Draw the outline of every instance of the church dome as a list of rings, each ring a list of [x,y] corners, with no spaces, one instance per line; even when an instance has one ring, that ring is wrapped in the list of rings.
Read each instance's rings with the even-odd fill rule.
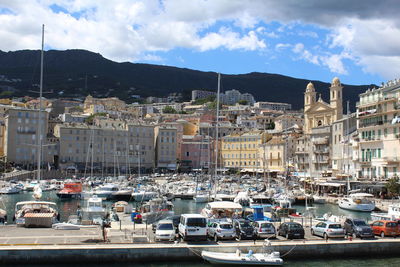
[[[313,83],[309,82],[306,88],[307,93],[308,92],[311,91],[315,91],[315,89]]]
[[[341,83],[339,78],[338,77],[334,77],[332,80],[332,81],[331,85],[334,86],[341,86]]]

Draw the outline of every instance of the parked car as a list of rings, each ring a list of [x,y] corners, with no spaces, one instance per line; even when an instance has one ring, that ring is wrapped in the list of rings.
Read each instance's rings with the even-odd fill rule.
[[[315,235],[320,236],[326,239],[331,238],[343,238],[345,235],[345,231],[339,223],[331,222],[320,222],[315,225],[311,227],[311,235]]]
[[[217,242],[218,240],[225,239],[233,239],[236,237],[236,233],[234,228],[232,224],[228,222],[212,222],[208,229],[208,236],[212,238]]]
[[[155,233],[155,240],[158,241],[174,241],[176,237],[176,231],[172,220],[162,220],[158,222]]]
[[[271,222],[267,221],[256,221],[251,225],[253,225],[255,236],[256,234],[257,238],[276,238],[276,230],[274,226]]]
[[[205,217],[199,214],[182,214],[180,218],[180,222],[178,227],[179,231],[179,236],[184,240],[207,240],[207,221]]]
[[[344,223],[344,227],[346,235],[353,235],[354,237],[358,237],[362,238],[367,237],[371,237],[375,236],[370,225],[368,225],[365,221],[361,219],[357,219],[347,218]]]
[[[280,227],[279,226],[278,234],[287,238],[288,239],[298,238],[303,239],[304,237],[304,229],[301,224],[294,222],[284,222],[286,223],[282,223]]]
[[[178,233],[178,228],[180,221],[180,215],[175,215],[165,218],[168,220],[172,220],[177,233]]]
[[[253,238],[254,229],[249,220],[241,219],[236,219],[233,221],[233,225],[236,233],[236,238],[240,240],[243,239],[249,239]]]
[[[399,231],[398,227],[397,222],[393,221],[383,220],[380,220],[373,222],[371,225],[374,235],[380,235],[381,237],[390,236],[395,236],[399,235]]]

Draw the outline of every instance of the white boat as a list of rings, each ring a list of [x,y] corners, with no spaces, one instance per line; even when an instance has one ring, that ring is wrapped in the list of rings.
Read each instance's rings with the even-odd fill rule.
[[[77,225],[70,223],[57,223],[52,225],[52,228],[56,230],[80,230],[80,226],[78,225]]]
[[[117,185],[113,184],[106,184],[104,185],[103,185],[94,190],[93,194],[100,198],[101,198],[104,200],[109,200],[113,198],[113,194],[114,194],[119,191],[119,189]]]
[[[106,214],[106,209],[104,206],[103,208],[102,199],[94,195],[88,199],[86,205],[82,210],[82,224],[85,223],[92,224],[100,219],[104,219]]]
[[[0,194],[16,194],[20,193],[21,190],[17,187],[10,186],[8,187],[3,188],[0,190]]]
[[[358,211],[370,212],[375,209],[375,204],[372,198],[375,197],[371,194],[365,193],[353,193],[355,194],[351,194],[348,196],[343,198],[338,201],[338,204],[340,208],[349,210]]]
[[[254,253],[250,250],[248,254],[244,254],[237,250],[236,253],[214,252],[206,251],[202,251],[201,255],[203,259],[213,264],[218,264],[241,265],[249,265],[278,266],[283,265],[283,261],[280,257],[280,252],[260,253]]]
[[[224,218],[230,218],[234,217],[235,214],[238,215],[242,213],[243,207],[238,203],[227,201],[214,201],[216,202],[211,202],[209,203],[202,209],[201,214],[207,218],[219,219]]]
[[[56,203],[52,202],[41,201],[35,200],[37,201],[24,201],[16,203],[15,210],[15,218],[17,225],[28,227],[51,227],[55,223],[56,223],[59,218],[59,216]]]
[[[326,199],[322,196],[314,195],[312,196],[313,200],[313,203],[318,204],[324,204],[326,203]]]
[[[395,220],[400,219],[400,207],[399,205],[391,204],[392,205],[388,205],[388,212],[386,213],[377,213],[375,212],[371,213],[371,218],[373,221],[378,220]]]
[[[149,224],[153,223],[153,222],[161,220],[174,215],[174,206],[172,202],[167,200],[167,198],[155,198],[143,204],[141,208],[140,207],[140,212],[144,221],[145,221]]]
[[[249,196],[247,192],[238,192],[238,193],[234,200],[235,203],[238,203],[244,207],[248,207],[252,204],[252,200]]]
[[[193,198],[196,203],[205,203],[210,201],[210,195],[207,193],[200,193],[198,192]]]
[[[132,200],[137,202],[144,201],[148,201],[158,196],[158,194],[157,192],[141,191],[139,192],[134,192],[131,194]]]

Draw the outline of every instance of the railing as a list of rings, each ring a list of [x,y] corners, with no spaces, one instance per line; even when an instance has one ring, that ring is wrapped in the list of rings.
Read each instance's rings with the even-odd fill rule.
[[[392,157],[383,157],[383,159],[389,162],[400,162],[400,157],[394,156],[390,156]]]

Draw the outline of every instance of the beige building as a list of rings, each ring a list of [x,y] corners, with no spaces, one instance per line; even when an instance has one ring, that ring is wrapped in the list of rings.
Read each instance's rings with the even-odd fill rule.
[[[92,114],[102,112],[108,112],[125,110],[126,106],[126,103],[116,97],[104,98],[95,98],[90,95],[88,95],[85,100],[83,106],[84,112],[88,114]]]
[[[48,131],[48,112],[41,112],[41,123],[39,123],[39,110],[12,107],[6,111],[4,138],[4,155],[8,162],[14,162],[18,164],[21,164],[28,168],[36,168],[38,153],[38,144],[39,146],[38,135],[39,125],[41,125],[42,151],[42,160],[43,164],[54,163],[54,157],[57,156],[57,147],[48,143],[47,135]]]
[[[316,92],[313,84],[310,82],[307,86],[304,99],[304,134],[310,134],[312,128],[330,125],[335,121],[341,119],[343,114],[342,101],[342,88],[339,78],[335,77],[332,82],[330,89],[330,103],[323,102],[321,95],[317,101],[316,96]]]
[[[359,178],[367,178],[371,179],[388,178],[396,175],[399,176],[400,164],[400,81],[390,81],[377,89],[368,90],[364,93],[360,94],[360,100],[357,104],[357,126],[359,135],[358,152],[358,160],[357,164],[359,165],[358,174]]]
[[[59,140],[60,167],[64,169],[74,167],[81,171],[85,169],[90,169],[93,161],[94,170],[98,172],[113,173],[115,174],[136,172],[139,165],[144,169],[154,168],[154,126],[129,124],[124,128],[116,129],[109,127],[90,126],[83,124],[59,124],[55,126],[54,133]]]
[[[241,134],[233,134],[222,137],[221,148],[221,152],[222,160],[224,168],[233,169],[237,169],[252,172],[256,172],[259,167],[259,146],[264,144],[270,137],[268,134],[262,131],[256,131],[254,132],[249,132]]]

